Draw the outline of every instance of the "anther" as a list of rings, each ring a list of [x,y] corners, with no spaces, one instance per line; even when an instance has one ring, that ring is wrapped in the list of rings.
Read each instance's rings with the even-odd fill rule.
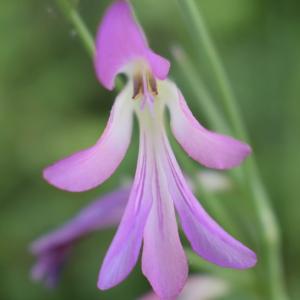
[[[153,96],[154,96],[158,95],[157,84],[155,79],[152,74],[153,73],[147,72],[147,84],[148,88]]]
[[[157,85],[156,81],[151,72],[150,73],[149,71],[144,74],[140,73],[140,72],[135,74],[134,76],[133,83],[133,94],[132,99],[136,100],[142,96],[151,95],[154,97],[158,95]]]
[[[136,100],[139,96],[143,95],[144,91],[143,84],[143,79],[142,74],[138,73],[134,76],[133,85],[133,94],[132,99]]]

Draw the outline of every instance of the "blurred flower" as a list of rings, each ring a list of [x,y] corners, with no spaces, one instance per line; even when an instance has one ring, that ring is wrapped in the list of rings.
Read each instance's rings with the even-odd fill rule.
[[[143,240],[142,268],[143,272],[150,282],[155,292],[162,298],[170,298],[179,294],[185,283],[188,272],[188,265],[180,240],[177,227],[174,206],[176,207],[183,229],[195,252],[205,259],[220,266],[240,269],[252,267],[256,262],[255,254],[223,230],[203,209],[188,187],[169,143],[164,125],[164,112],[168,107],[171,118],[171,128],[177,140],[190,156],[207,167],[219,169],[225,169],[237,166],[251,151],[249,146],[232,138],[209,131],[199,124],[190,111],[181,93],[174,83],[167,79],[170,65],[168,61],[151,50],[142,30],[134,19],[129,2],[122,0],[114,2],[106,12],[97,35],[95,62],[96,73],[101,83],[109,90],[113,90],[115,77],[122,72],[129,77],[128,83],[117,97],[106,128],[98,142],[92,147],[77,153],[45,169],[44,176],[48,182],[61,189],[76,192],[83,191],[96,187],[112,175],[124,157],[130,142],[134,113],[137,117],[140,129],[140,147],[136,173],[128,203],[117,232],[108,251],[99,274],[98,287],[104,290],[115,286],[127,277],[137,262]]]
[[[103,229],[112,226],[116,226],[120,221],[129,197],[130,188],[124,187],[116,191],[103,196],[91,203],[72,219],[58,229],[48,234],[41,237],[33,242],[30,246],[30,251],[37,257],[37,261],[31,271],[32,279],[39,281],[43,281],[47,287],[55,287],[60,277],[63,266],[69,256],[71,251],[76,244],[80,240],[91,232],[97,230]]]
[[[229,286],[226,281],[223,280],[216,277],[208,276],[203,276],[195,275],[189,277],[185,286],[179,296],[173,299],[180,300],[209,300],[216,299],[227,294],[229,290]],[[161,300],[153,291],[139,298],[139,300]],[[168,300],[173,300],[172,298]]]
[[[197,174],[197,180],[202,184],[200,185],[205,186],[206,190],[210,191],[211,192],[222,192],[230,190],[232,187],[232,182],[228,176],[222,173],[215,171],[209,170],[205,170],[200,172]]]

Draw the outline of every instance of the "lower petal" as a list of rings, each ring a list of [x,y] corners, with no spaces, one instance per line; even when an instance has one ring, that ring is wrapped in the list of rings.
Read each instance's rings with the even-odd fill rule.
[[[180,218],[183,229],[195,252],[205,259],[220,266],[230,268],[243,269],[252,267],[256,264],[257,260],[255,253],[234,238],[225,231],[208,215],[192,193],[187,185],[170,147],[166,140],[166,153],[168,159],[169,177],[168,175],[170,191]]]
[[[160,174],[164,174],[163,170],[156,170],[155,179],[153,183],[153,205],[149,216],[147,222],[144,233],[144,241],[142,261],[142,266],[143,272],[150,282],[155,292],[163,299],[170,299],[178,295],[182,289],[186,281],[188,273],[188,267],[186,257],[181,244],[178,232],[174,208],[166,183]]]
[[[133,186],[125,212],[116,234],[105,257],[99,274],[98,285],[99,289],[104,290],[108,289],[116,285],[125,279],[134,267],[137,261],[142,242],[144,228],[152,204],[151,185],[151,170],[148,169],[148,158],[143,145],[140,151],[139,160],[136,174]]]

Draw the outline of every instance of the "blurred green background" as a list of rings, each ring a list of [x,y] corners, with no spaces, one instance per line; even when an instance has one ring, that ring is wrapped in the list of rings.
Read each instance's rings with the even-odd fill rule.
[[[75,32],[58,11],[54,1],[38,0],[0,0],[0,171],[0,299],[6,300],[63,299],[133,299],[150,289],[138,266],[125,282],[114,289],[106,292],[97,291],[96,284],[98,270],[106,250],[112,238],[114,230],[94,234],[76,248],[57,289],[49,291],[40,284],[30,281],[29,270],[34,260],[28,252],[28,244],[42,233],[54,228],[73,215],[89,201],[118,185],[125,178],[134,174],[137,145],[136,136],[125,160],[115,174],[103,185],[90,192],[75,194],[59,191],[45,183],[40,175],[43,167],[68,154],[93,144],[104,128],[115,94],[106,92],[96,80],[91,60],[83,48]],[[300,299],[300,264],[299,177],[300,161],[299,152],[300,104],[299,100],[300,88],[300,2],[296,0],[198,0],[225,64],[250,133],[253,148],[282,230],[283,244],[284,277],[291,299]],[[198,50],[186,28],[175,0],[134,0],[133,5],[153,48],[171,60],[170,47],[175,44],[182,45],[194,61],[198,62]],[[103,0],[80,0],[79,11],[94,34],[105,7],[111,2]],[[233,213],[239,223],[248,217],[248,208],[236,194],[228,200],[228,206],[239,207],[239,211]],[[171,75],[185,92],[188,103],[193,107],[194,100],[178,67],[171,68]],[[254,299],[245,292],[228,299]],[[195,110],[196,115],[205,123],[205,115]],[[205,76],[205,67],[199,68]],[[251,230],[251,217],[248,226]]]

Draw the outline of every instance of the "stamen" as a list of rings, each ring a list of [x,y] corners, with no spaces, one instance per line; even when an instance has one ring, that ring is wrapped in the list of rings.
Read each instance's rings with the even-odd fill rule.
[[[147,72],[147,84],[148,88],[152,94],[154,96],[158,95],[157,85],[156,81],[151,72]]]
[[[144,94],[143,79],[143,77],[141,73],[137,73],[134,77],[133,84],[133,94],[132,99],[136,100],[138,98]]]
[[[132,99],[136,100],[141,99],[141,109],[143,110],[146,104],[146,102],[149,106],[151,112],[153,109],[154,102],[155,98],[158,94],[156,81],[151,72],[148,71],[144,73],[140,72],[138,72],[134,75],[133,82],[133,94]]]

